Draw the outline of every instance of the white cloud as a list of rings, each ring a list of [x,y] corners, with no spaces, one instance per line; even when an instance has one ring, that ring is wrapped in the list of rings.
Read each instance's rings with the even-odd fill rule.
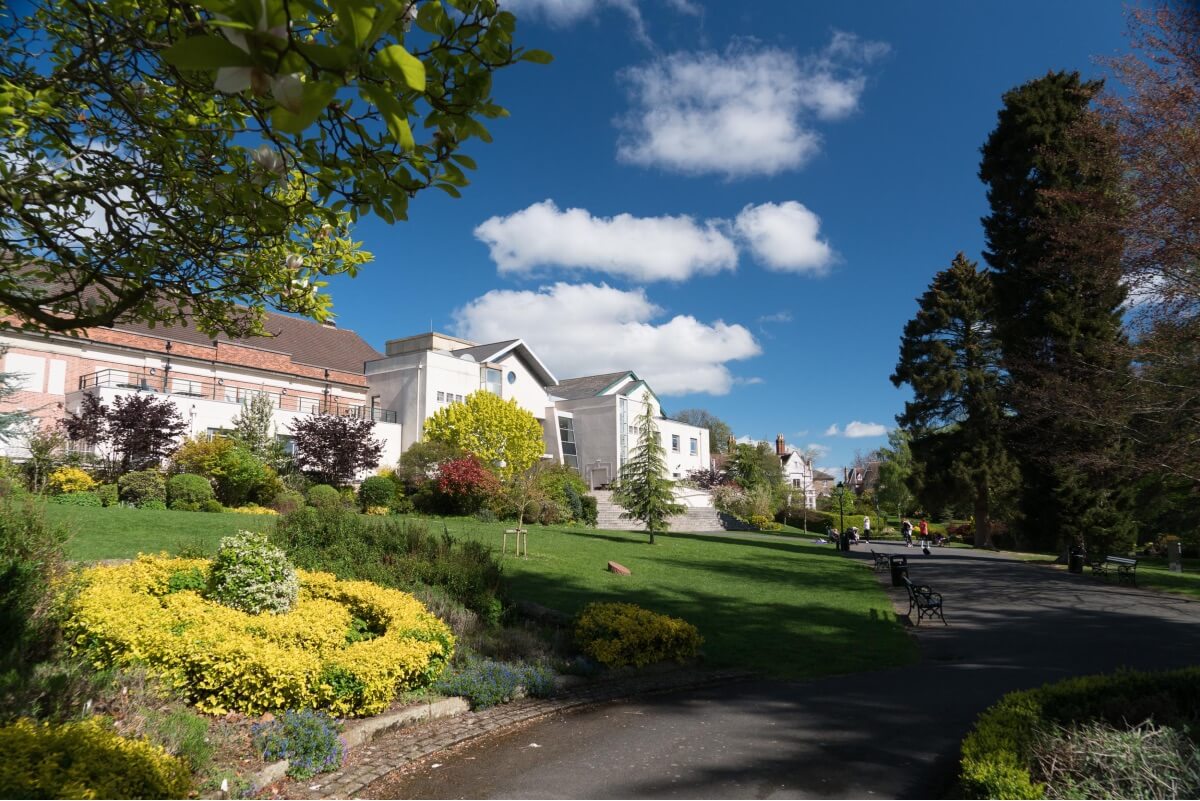
[[[735,377],[734,382],[741,385],[756,385],[763,384],[766,382],[764,378],[755,376],[749,377]]]
[[[551,200],[546,200],[507,216],[493,216],[475,228],[474,235],[489,246],[490,255],[501,273],[529,274],[541,268],[602,271],[636,281],[685,280],[693,276],[735,269],[738,257],[736,245],[723,231],[729,226],[725,221],[711,220],[702,224],[687,215],[640,218],[624,213],[609,218],[593,216],[588,210],[576,208],[562,210]]]
[[[820,220],[818,216],[802,204],[795,201],[787,201],[780,204],[768,203],[746,206],[735,220],[735,230],[743,237],[759,262],[773,271],[819,274],[823,274],[834,260],[834,252],[829,243],[819,237]]]
[[[812,127],[810,118],[829,121],[843,118],[856,111],[867,80],[860,69],[886,52],[886,44],[863,41],[853,34],[835,31],[828,46],[802,59],[786,50],[741,43],[723,53],[676,53],[621,72],[618,76],[628,84],[633,108],[619,120],[618,158],[624,162],[690,174],[717,173],[729,178],[773,174],[802,166],[819,151],[820,136]]]
[[[814,459],[822,459],[829,455],[832,449],[828,446],[817,443],[809,443],[803,449],[804,453],[812,455]]]
[[[624,291],[601,284],[570,284],[561,282],[532,291],[492,290],[454,312],[457,334],[482,343],[522,337],[557,376],[564,378],[630,369],[649,382],[660,396],[691,393],[727,394],[735,381],[726,364],[758,355],[762,349],[744,326],[722,322],[704,323],[689,315],[677,315],[663,322],[655,322],[665,311],[648,299],[643,290]]]
[[[832,424],[825,430],[823,435],[828,437],[831,436],[835,436],[839,435],[840,431],[839,427],[836,423]]]
[[[790,311],[781,311],[761,316],[757,319],[759,323],[785,323],[790,322],[794,319]]]
[[[849,438],[857,438],[874,437],[886,435],[887,429],[885,425],[874,423],[865,423],[857,421],[853,421],[845,427],[844,435]]]
[[[597,15],[603,10],[609,8],[617,9],[628,17],[633,26],[635,38],[644,45],[653,46],[648,34],[637,0],[504,0],[504,8],[515,13],[520,17],[531,17],[543,19],[556,27],[567,27],[584,19]],[[678,11],[691,14],[697,13],[686,0],[672,0],[669,4]]]

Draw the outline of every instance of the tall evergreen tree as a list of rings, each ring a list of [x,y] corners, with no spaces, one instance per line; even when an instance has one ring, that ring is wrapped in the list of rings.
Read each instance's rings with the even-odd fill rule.
[[[641,521],[649,534],[650,544],[654,544],[656,532],[666,531],[669,527],[667,517],[684,512],[684,507],[675,501],[672,489],[674,482],[664,477],[666,470],[666,456],[654,418],[652,405],[646,401],[643,413],[636,419],[639,432],[638,445],[622,467],[613,500],[625,509],[622,518]]]
[[[959,252],[948,269],[938,273],[920,300],[917,316],[906,324],[901,343],[899,362],[891,379],[896,386],[908,383],[915,394],[896,421],[910,433],[912,458],[922,482],[919,495],[925,505],[938,509],[946,498],[969,494],[973,501],[976,546],[991,545],[991,496],[998,481],[1012,469],[1001,439],[1003,417],[1001,355],[991,319],[992,287],[990,277]]]
[[[997,332],[1010,381],[1007,402],[1014,412],[1006,442],[1021,464],[1023,533],[1033,543],[1045,546],[1083,540],[1085,533],[1097,549],[1119,548],[1133,536],[1128,497],[1116,487],[1122,482],[1111,471],[1121,447],[1119,429],[1090,426],[1081,415],[1064,413],[1064,398],[1095,399],[1099,404],[1117,392],[1128,373],[1128,364],[1120,362],[1121,308],[1127,296],[1119,271],[1123,242],[1118,226],[1093,231],[1087,238],[1075,236],[1073,223],[1095,216],[1099,207],[1107,207],[1109,219],[1120,215],[1115,152],[1100,134],[1089,105],[1102,84],[1082,81],[1077,73],[1059,73],[1033,80],[1006,93],[997,126],[983,147],[980,176],[987,186],[991,214],[983,219],[988,251],[984,255],[993,272]]]

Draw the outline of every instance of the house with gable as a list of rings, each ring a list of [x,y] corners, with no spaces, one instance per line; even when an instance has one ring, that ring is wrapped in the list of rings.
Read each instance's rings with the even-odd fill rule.
[[[781,463],[784,482],[795,492],[800,492],[804,494],[806,508],[815,509],[818,492],[812,460],[807,458],[797,450],[788,448],[781,432],[777,437],[775,445],[775,452]]]

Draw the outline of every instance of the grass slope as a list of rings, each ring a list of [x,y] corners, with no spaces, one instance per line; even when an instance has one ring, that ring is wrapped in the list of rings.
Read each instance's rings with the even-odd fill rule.
[[[174,554],[185,548],[214,553],[221,538],[235,533],[239,530],[270,531],[274,524],[273,516],[232,513],[210,513],[163,510],[143,510],[119,507],[100,508],[67,506],[47,503],[45,507],[46,517],[51,522],[64,525],[72,535],[67,544],[68,558],[84,561],[134,557],[139,553],[156,553],[163,551]]]

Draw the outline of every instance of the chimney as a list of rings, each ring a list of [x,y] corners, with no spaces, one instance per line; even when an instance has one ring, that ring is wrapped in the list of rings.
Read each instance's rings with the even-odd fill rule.
[[[785,441],[783,436],[781,433],[777,435],[776,442],[776,454],[781,457],[785,455],[786,451]]]

